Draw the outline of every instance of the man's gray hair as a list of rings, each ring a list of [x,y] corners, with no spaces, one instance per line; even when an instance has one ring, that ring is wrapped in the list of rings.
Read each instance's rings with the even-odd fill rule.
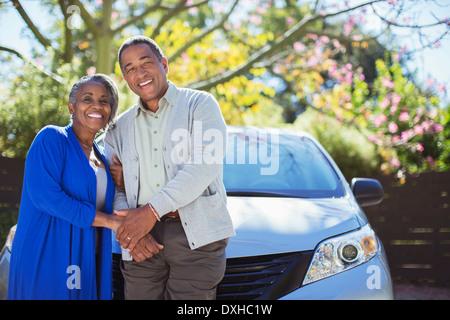
[[[111,110],[110,116],[108,120],[108,125],[113,121],[116,116],[118,109],[118,90],[116,84],[107,76],[103,74],[93,74],[95,75],[85,76],[78,80],[73,86],[69,95],[69,103],[75,103],[75,98],[79,90],[85,85],[93,82],[98,83],[104,86],[107,92],[108,97]]]
[[[118,55],[118,59],[120,67],[122,74],[124,74],[124,70],[122,69],[121,56],[124,50],[129,47],[133,45],[135,45],[143,43],[148,45],[156,56],[158,58],[159,62],[161,62],[164,55],[161,49],[157,43],[152,39],[145,36],[134,36],[132,37],[127,39],[122,45],[119,50]]]

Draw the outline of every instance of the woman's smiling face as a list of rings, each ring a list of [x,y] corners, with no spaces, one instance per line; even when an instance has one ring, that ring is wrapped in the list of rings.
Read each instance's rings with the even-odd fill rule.
[[[95,133],[106,126],[111,113],[110,101],[109,100],[106,88],[101,84],[97,82],[88,82],[80,88],[75,97],[75,102],[68,105],[70,113],[73,114],[73,126],[74,130],[87,130]]]

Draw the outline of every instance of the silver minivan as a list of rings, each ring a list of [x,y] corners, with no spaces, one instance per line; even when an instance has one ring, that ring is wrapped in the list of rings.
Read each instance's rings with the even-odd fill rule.
[[[384,197],[383,188],[377,180],[365,178],[353,178],[350,186],[334,161],[317,140],[305,132],[283,129],[229,126],[227,152],[224,160],[224,181],[228,196],[228,206],[237,235],[230,239],[227,248],[227,267],[225,275],[217,290],[217,299],[236,300],[263,299],[321,299],[393,299],[392,283],[386,256],[382,244],[371,227],[361,207],[378,204]],[[6,297],[10,253],[15,229],[13,228],[0,255],[0,300]],[[113,273],[114,299],[123,299],[123,280],[119,268],[121,256],[118,244],[113,239]]]

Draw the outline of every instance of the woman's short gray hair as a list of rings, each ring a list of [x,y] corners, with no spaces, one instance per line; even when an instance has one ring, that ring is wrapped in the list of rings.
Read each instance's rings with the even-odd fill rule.
[[[116,85],[111,79],[111,78],[103,74],[93,74],[95,75],[85,76],[78,80],[73,86],[69,95],[69,103],[75,103],[75,98],[79,90],[85,85],[89,83],[95,82],[100,84],[104,86],[106,90],[110,105],[111,111],[110,116],[108,120],[108,125],[113,121],[116,116],[118,109],[118,90]]]

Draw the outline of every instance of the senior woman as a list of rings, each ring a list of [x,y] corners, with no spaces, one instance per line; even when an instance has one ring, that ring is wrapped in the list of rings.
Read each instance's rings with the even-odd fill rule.
[[[68,107],[73,121],[67,127],[46,126],[36,136],[27,155],[22,195],[16,234],[13,242],[7,299],[111,299],[112,293],[111,256],[111,230],[116,230],[124,218],[112,214],[112,204],[115,190],[106,159],[94,139],[99,130],[106,127],[116,115],[118,106],[118,98],[117,87],[106,75],[98,74],[81,78],[71,89]]]

